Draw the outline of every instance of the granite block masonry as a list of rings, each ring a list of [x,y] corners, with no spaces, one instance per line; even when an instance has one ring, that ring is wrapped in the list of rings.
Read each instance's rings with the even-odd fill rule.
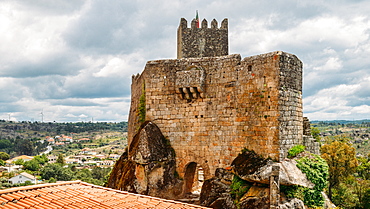
[[[288,149],[297,144],[303,144],[302,85],[302,62],[294,55],[285,52],[279,51],[243,58],[238,54],[228,55],[227,28],[227,18],[218,29],[216,21],[212,21],[211,29],[207,27],[207,21],[202,21],[202,28],[196,28],[194,24],[188,29],[186,19],[181,19],[178,34],[178,59],[172,59],[148,61],[142,73],[132,77],[131,105],[129,119],[128,137],[129,145],[141,124],[140,114],[144,114],[145,121],[151,121],[159,127],[164,136],[168,139],[176,154],[176,169],[180,177],[184,177],[187,166],[191,163],[195,163],[203,168],[205,179],[211,178],[217,168],[228,167],[244,147],[266,158],[268,157],[280,161],[286,157]],[[144,113],[138,109],[145,109]]]

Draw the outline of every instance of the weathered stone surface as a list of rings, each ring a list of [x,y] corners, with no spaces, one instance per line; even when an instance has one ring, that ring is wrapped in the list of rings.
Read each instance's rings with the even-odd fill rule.
[[[285,159],[285,160],[279,163],[275,163],[261,167],[256,172],[252,174],[247,176],[243,176],[243,179],[249,181],[263,183],[267,184],[269,181],[269,177],[271,174],[272,166],[276,165],[280,167],[280,184],[285,185],[297,185],[305,187],[312,188],[314,187],[314,184],[308,180],[305,174],[296,166],[297,162],[295,160],[291,159]]]
[[[263,167],[267,165],[271,165],[274,161],[267,159],[263,158],[256,154],[254,151],[245,150],[237,156],[233,161],[231,165],[235,173],[241,178],[247,181],[249,177],[257,172]],[[268,180],[263,183],[268,184],[269,180],[267,179]]]
[[[230,186],[233,176],[232,172],[227,171],[224,169],[218,168],[216,171],[215,177],[212,178],[205,181],[203,184],[200,196],[200,203],[201,205],[219,209],[228,208],[232,209],[236,207],[230,194]]]
[[[154,123],[150,122],[147,122],[142,125],[143,128],[140,131],[134,138],[129,147],[129,158],[133,161],[140,164],[149,164],[153,162],[173,161],[175,160],[173,151],[169,145],[169,142],[165,138],[158,127]]]
[[[326,194],[325,192],[321,192],[321,193],[324,198],[324,202],[325,200],[324,204],[324,208],[327,209],[332,209],[337,207],[334,205]]]
[[[240,154],[239,154],[237,158],[233,161],[232,165],[236,174],[241,178],[247,181],[251,182],[255,182],[265,184],[269,184],[272,168],[272,166],[276,165],[280,167],[280,171],[279,176],[280,180],[280,184],[285,185],[297,185],[312,188],[314,187],[314,184],[308,180],[305,174],[296,166],[297,162],[292,159],[285,159],[279,163],[266,159],[261,158],[253,152],[246,151]]]
[[[279,204],[279,209],[306,209],[305,205],[304,205],[303,201],[296,198],[294,198],[289,201],[282,204]]]
[[[182,182],[174,176],[176,166],[174,152],[169,144],[162,134],[159,128],[153,122],[146,122],[139,131],[131,143],[128,153],[124,153],[114,167],[108,181],[108,187],[148,195],[172,199],[178,197],[182,191]]]
[[[241,199],[239,204],[240,208],[247,209],[256,209],[254,208],[263,209],[268,209],[270,208],[269,195],[269,189],[268,187],[264,187],[252,186],[248,191]]]
[[[305,150],[314,154],[320,155],[320,147],[319,142],[315,141],[317,140],[315,139],[311,136],[303,136],[303,141],[302,145],[306,146],[305,147]]]
[[[136,164],[132,161],[128,160],[128,153],[126,152],[121,155],[120,159],[116,162],[114,167],[113,168],[109,179],[107,185],[107,187],[123,190],[127,191],[136,192],[135,187],[134,189],[135,175],[135,168]]]
[[[235,209],[237,208],[233,202],[233,198],[232,200],[231,196],[225,196],[221,197],[217,199],[210,205],[208,206],[214,209]]]
[[[228,53],[228,20],[226,19],[223,20],[219,29],[218,24],[214,18],[209,29],[206,19],[202,20],[202,28],[196,28],[195,18],[192,22],[190,28],[188,28],[187,19],[182,18],[179,25],[178,29],[177,52],[177,58],[200,57],[211,57],[227,55]]]

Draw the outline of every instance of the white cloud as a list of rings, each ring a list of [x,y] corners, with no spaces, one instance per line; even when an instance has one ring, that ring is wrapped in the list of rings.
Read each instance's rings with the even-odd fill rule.
[[[136,72],[140,71],[142,69],[140,69],[144,64],[147,61],[143,59],[143,57],[138,53],[131,53],[133,54],[124,55],[112,56],[108,56],[103,60],[104,65],[100,70],[99,68],[98,72],[93,73],[93,76],[98,77],[117,77],[115,76],[124,77],[129,77]],[[102,63],[102,60],[97,61]]]
[[[328,58],[328,59],[323,66],[318,66],[313,68],[314,70],[318,70],[323,71],[321,70],[327,71],[331,71],[338,70],[342,68],[342,61],[337,57],[332,57]]]

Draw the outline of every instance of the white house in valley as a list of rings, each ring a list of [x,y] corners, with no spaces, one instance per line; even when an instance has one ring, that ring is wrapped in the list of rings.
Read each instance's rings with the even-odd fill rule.
[[[31,183],[36,184],[37,180],[34,176],[25,172],[22,173],[9,179],[9,182],[13,184],[19,184],[27,182],[25,181],[30,181]]]

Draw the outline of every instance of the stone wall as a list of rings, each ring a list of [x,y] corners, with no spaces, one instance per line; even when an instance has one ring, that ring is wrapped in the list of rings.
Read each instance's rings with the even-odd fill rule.
[[[303,117],[303,135],[310,136],[311,136],[311,128],[309,119],[307,117]]]
[[[177,58],[202,57],[212,57],[219,56],[228,55],[228,20],[224,19],[221,24],[220,28],[218,28],[218,24],[215,19],[211,22],[211,26],[212,27],[208,28],[207,20],[204,19],[201,24],[201,28],[196,28],[196,20],[194,19],[191,24],[191,28],[188,28],[186,19],[182,18],[180,24],[178,28],[177,41]]]
[[[309,119],[307,117],[303,117],[303,142],[299,144],[301,144],[305,146],[305,150],[310,152],[314,154],[320,155],[320,146],[319,142],[315,141],[317,140],[313,138],[311,134],[311,128]]]
[[[282,57],[279,63],[281,71],[280,72],[279,100],[280,124],[279,128],[280,150],[280,159],[284,159],[286,156],[289,149],[295,145],[303,143],[302,136],[303,138],[303,123],[302,100],[302,62],[297,62],[297,58],[293,55],[286,54],[288,55]]]
[[[298,143],[302,143],[303,127],[301,94],[302,82],[302,63],[296,56],[279,51],[240,59],[240,55],[232,55],[216,57],[196,58],[149,61],[141,75],[133,76],[132,85],[132,99],[129,120],[129,144],[139,127],[138,114],[139,98],[144,92],[146,100],[146,120],[153,121],[161,130],[164,135],[170,142],[176,153],[177,170],[180,176],[184,175],[186,166],[193,161],[203,168],[205,180],[214,174],[216,168],[229,166],[233,160],[243,148],[253,150],[264,157],[280,160],[285,157],[287,149]]]

